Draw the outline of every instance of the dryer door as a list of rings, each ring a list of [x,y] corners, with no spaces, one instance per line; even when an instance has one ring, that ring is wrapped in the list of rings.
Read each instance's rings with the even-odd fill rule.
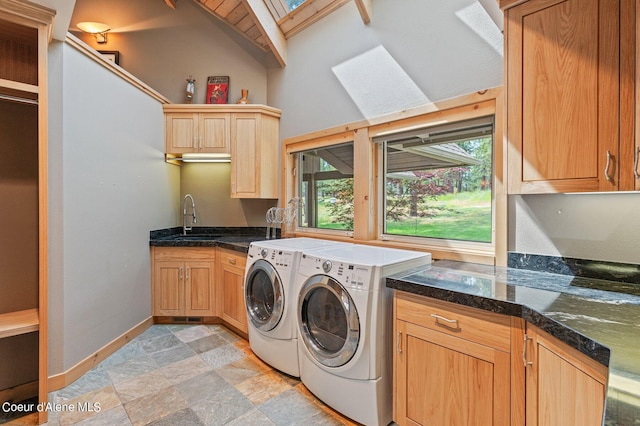
[[[281,280],[275,268],[267,261],[260,259],[255,262],[248,270],[245,277],[245,300],[249,318],[253,325],[258,329],[265,332],[274,329],[282,318],[284,310],[284,293]]]
[[[337,367],[346,364],[355,355],[360,338],[360,326],[359,319],[355,304],[348,292],[341,284],[329,276],[321,275],[316,275],[309,278],[302,287],[299,297],[298,310],[298,321],[302,339],[309,353],[321,364],[330,367]]]

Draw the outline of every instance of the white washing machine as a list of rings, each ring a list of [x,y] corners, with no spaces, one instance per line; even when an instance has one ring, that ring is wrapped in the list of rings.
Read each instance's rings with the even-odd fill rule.
[[[294,282],[302,250],[331,247],[344,244],[325,240],[309,238],[291,238],[287,239],[259,241],[250,244],[244,279],[244,290],[248,319],[248,331],[250,346],[254,353],[264,361],[277,369],[295,377],[299,377],[297,338],[297,324],[295,314],[295,308],[297,301],[297,289]]]
[[[329,248],[313,253],[304,253],[300,261],[297,280],[301,284],[297,310],[299,333],[298,344],[301,381],[310,391],[327,404],[346,416],[364,425],[386,425],[392,421],[392,291],[385,286],[386,276],[430,264],[431,254],[410,251],[358,245],[344,247]]]

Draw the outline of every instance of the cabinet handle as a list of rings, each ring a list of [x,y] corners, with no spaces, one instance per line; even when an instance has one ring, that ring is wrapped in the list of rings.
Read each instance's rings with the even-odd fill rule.
[[[194,136],[193,139],[193,148],[197,150],[197,136]]]
[[[637,147],[636,150],[635,154],[634,167],[634,175],[635,179],[640,179],[640,173],[638,172],[638,168],[640,157],[640,147]]]
[[[609,172],[610,166],[612,159],[612,155],[610,151],[608,149],[606,153],[607,159],[607,160],[604,172],[606,180],[611,183],[613,184],[614,183],[612,178],[610,177]]]
[[[523,363],[525,368],[533,364],[533,363],[528,361],[527,358],[527,346],[528,340],[533,340],[525,334],[524,337],[523,348],[522,355]]]
[[[402,352],[402,332],[400,331],[397,332],[396,341],[396,352],[399,354],[403,353]]]
[[[234,258],[228,258],[228,263],[232,265],[235,265],[236,263],[236,259]]]
[[[183,278],[183,267],[179,267],[179,280],[182,280]]]
[[[201,151],[203,149],[202,136],[199,136],[199,145]]]
[[[188,266],[186,269],[186,279],[189,280],[189,273],[190,269]]]
[[[435,314],[431,314],[431,315],[435,320],[435,322],[447,327],[455,329],[459,329],[460,328],[457,319],[448,319],[442,316]],[[444,324],[440,323],[440,321],[444,321]]]

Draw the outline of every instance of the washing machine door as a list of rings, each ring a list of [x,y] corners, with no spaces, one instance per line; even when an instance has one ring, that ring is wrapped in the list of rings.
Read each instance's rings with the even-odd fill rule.
[[[284,294],[282,282],[275,268],[267,261],[260,259],[255,262],[248,270],[245,277],[245,300],[249,318],[252,324],[259,330],[266,332],[272,330],[277,326],[283,315],[284,309]]]
[[[298,322],[301,333],[301,337],[310,354],[320,363],[328,367],[336,367],[344,365],[352,359],[356,352],[360,338],[360,324],[357,310],[354,302],[348,292],[339,282],[328,276],[322,275],[316,275],[309,278],[304,284],[299,295],[298,312]]]

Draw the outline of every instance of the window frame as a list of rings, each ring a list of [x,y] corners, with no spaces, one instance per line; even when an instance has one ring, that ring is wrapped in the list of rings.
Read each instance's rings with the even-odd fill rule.
[[[434,259],[445,259],[504,266],[507,262],[507,198],[505,185],[506,155],[505,156],[503,93],[502,86],[368,120],[364,120],[285,139],[282,148],[282,192],[281,204],[286,206],[287,200],[297,196],[296,152],[352,141],[354,145],[354,231],[349,231],[299,228],[296,224],[286,231],[292,236],[306,236],[430,252]],[[492,243],[481,243],[468,241],[444,240],[422,237],[392,236],[382,235],[382,196],[384,177],[382,172],[383,148],[371,140],[375,137],[412,128],[424,127],[426,123],[439,123],[460,121],[488,115],[494,115],[492,194]]]
[[[398,122],[391,126],[384,126],[382,133],[376,128],[371,129],[371,135],[372,139],[379,136],[400,133],[408,129],[434,127],[444,124],[462,123],[467,120],[489,116],[494,116],[492,158],[492,184],[491,188],[492,228],[490,243],[436,238],[388,234],[384,233],[384,225],[385,217],[384,212],[385,184],[384,143],[377,143],[378,168],[377,197],[378,205],[377,240],[394,243],[416,244],[427,246],[432,250],[442,251],[448,249],[454,249],[462,253],[476,253],[494,256],[495,252],[496,228],[496,201],[495,184],[496,141],[497,134],[496,127],[495,107],[486,104],[474,106],[470,111],[467,107],[455,108],[445,113],[422,117],[422,120],[405,120]],[[491,114],[485,113],[493,110]]]

